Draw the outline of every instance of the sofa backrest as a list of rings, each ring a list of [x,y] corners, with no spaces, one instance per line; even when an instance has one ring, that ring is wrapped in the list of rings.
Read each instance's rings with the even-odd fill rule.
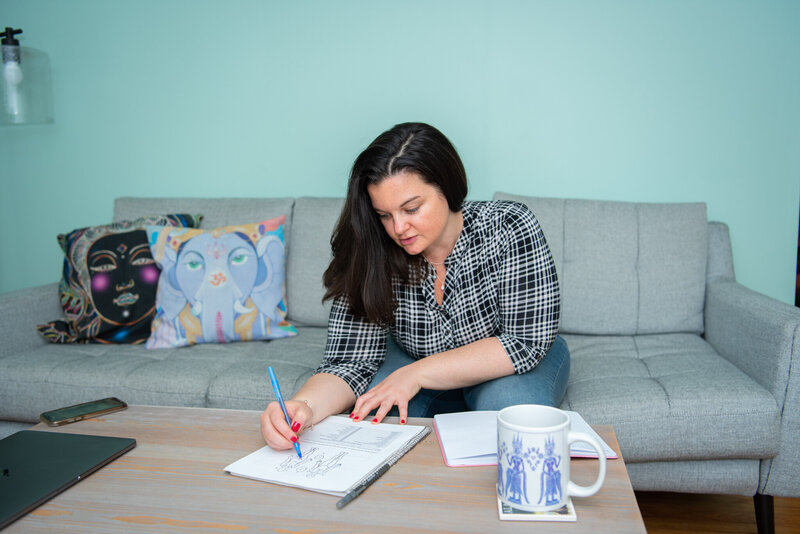
[[[638,203],[545,198],[496,193],[494,199],[518,201],[527,205],[538,219],[553,254],[562,292],[561,331],[565,333],[599,335],[626,335],[680,332],[702,333],[708,250],[708,224],[705,203]]]
[[[677,332],[702,333],[709,236],[705,203],[654,204],[545,198],[496,193],[494,199],[513,200],[527,204],[537,217],[553,254],[562,288],[561,332],[574,334],[619,335]],[[344,202],[342,198],[173,198],[141,198],[123,197],[114,201],[114,221],[129,220],[150,214],[167,213],[198,213],[204,215],[202,227],[208,229],[232,224],[254,222],[286,214],[285,234],[287,262],[286,293],[287,320],[299,325],[326,327],[331,303],[323,303],[322,275],[330,259],[330,237]],[[720,274],[733,277],[728,241],[726,261],[721,261]],[[720,239],[727,239],[726,227],[720,225]]]
[[[322,280],[323,274],[329,263],[331,255],[330,238],[344,203],[344,198],[319,198],[301,197],[296,200],[294,208],[294,221],[292,243],[287,260],[287,302],[288,318],[296,324],[323,327],[327,327],[331,305],[330,301],[322,302],[324,291]]]
[[[114,200],[114,222],[132,220],[145,215],[179,213],[203,215],[201,228],[210,229],[235,224],[251,223],[269,219],[286,214],[286,222],[284,226],[284,235],[288,245],[292,224],[293,198],[161,198],[121,197]]]

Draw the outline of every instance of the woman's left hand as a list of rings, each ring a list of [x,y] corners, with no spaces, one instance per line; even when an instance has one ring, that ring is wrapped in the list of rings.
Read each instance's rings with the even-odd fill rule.
[[[350,417],[356,421],[360,421],[367,417],[372,410],[377,408],[377,412],[372,420],[373,423],[380,423],[393,406],[398,406],[400,423],[405,424],[408,418],[408,402],[418,393],[421,388],[417,380],[413,364],[397,369],[382,381],[358,398]]]

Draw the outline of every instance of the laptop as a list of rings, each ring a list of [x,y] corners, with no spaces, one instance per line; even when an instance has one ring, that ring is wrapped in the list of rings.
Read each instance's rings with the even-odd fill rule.
[[[0,530],[6,526],[130,450],[136,446],[136,439],[28,430],[23,430],[0,440]]]

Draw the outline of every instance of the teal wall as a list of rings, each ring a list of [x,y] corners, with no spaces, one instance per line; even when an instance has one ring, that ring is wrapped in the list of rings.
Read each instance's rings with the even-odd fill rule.
[[[377,133],[400,121],[432,122],[449,136],[462,154],[470,179],[471,199],[488,199],[496,189],[530,195],[639,201],[706,201],[710,218],[726,222],[731,228],[737,277],[743,284],[785,302],[794,302],[800,167],[800,2],[769,0],[382,1],[150,0],[0,0],[0,26],[23,27],[22,45],[46,51],[51,59],[56,122],[46,126],[0,127],[0,293],[59,279],[61,259],[55,235],[77,227],[110,222],[113,198],[120,196],[343,196],[351,160]]]

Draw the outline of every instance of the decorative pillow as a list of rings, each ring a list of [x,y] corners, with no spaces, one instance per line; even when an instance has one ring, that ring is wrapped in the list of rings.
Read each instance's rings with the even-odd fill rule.
[[[285,268],[283,227],[285,215],[267,221],[222,227],[209,231],[150,226],[146,229],[153,257],[162,268],[157,295],[157,312],[152,324],[152,333],[146,344],[147,348],[179,347],[199,343],[219,343],[280,338],[297,335],[296,329],[285,320]]]
[[[47,340],[56,343],[90,342],[109,343],[143,343],[150,335],[150,324],[155,311],[156,290],[159,274],[149,248],[145,228],[155,224],[174,227],[185,226],[198,227],[203,216],[175,214],[151,216],[107,225],[83,228],[58,236],[58,241],[65,255],[59,293],[64,319],[36,326],[38,330]]]

